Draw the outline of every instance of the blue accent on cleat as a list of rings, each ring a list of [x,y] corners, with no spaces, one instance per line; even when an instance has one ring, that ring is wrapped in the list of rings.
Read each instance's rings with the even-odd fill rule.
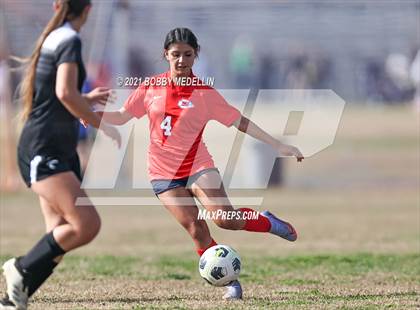
[[[271,233],[289,241],[295,241],[297,238],[297,233],[296,231],[291,224],[282,220],[278,218],[270,212],[268,211],[262,211],[264,212],[259,213],[269,219],[271,226],[270,233]]]

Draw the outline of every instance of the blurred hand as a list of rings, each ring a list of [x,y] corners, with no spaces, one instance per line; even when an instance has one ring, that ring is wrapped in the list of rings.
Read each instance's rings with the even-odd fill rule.
[[[115,141],[119,149],[121,146],[121,136],[118,130],[113,126],[103,123],[100,128],[104,133],[106,135],[112,139],[114,141]]]
[[[81,118],[79,119],[80,123],[85,127],[83,128],[87,128],[89,124],[85,119]],[[97,115],[101,120],[103,116],[103,111],[94,111],[95,115],[96,113]]]
[[[112,104],[115,100],[112,90],[106,87],[97,87],[90,92],[84,95],[87,100],[89,101],[90,105],[93,105],[97,103],[103,105],[104,105],[108,102],[112,102]]]
[[[294,156],[296,157],[298,162],[301,162],[304,158],[302,154],[299,149],[293,146],[285,144],[281,144],[278,146],[278,150],[281,156]]]
[[[88,123],[87,121],[81,118],[79,120],[83,127],[86,128],[87,128],[89,124]]]

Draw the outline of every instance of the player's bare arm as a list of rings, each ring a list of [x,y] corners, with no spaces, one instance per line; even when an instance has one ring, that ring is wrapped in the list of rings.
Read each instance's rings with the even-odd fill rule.
[[[268,144],[278,151],[280,155],[287,156],[295,156],[298,162],[302,161],[304,158],[302,154],[299,149],[293,146],[285,144],[276,139],[266,132],[253,122],[247,118],[242,115],[238,120],[233,123],[233,126],[237,128],[238,130],[247,134],[255,138],[256,139]]]
[[[55,90],[57,97],[63,104],[74,116],[78,118],[82,118],[94,127],[99,129],[100,122],[100,118],[94,113],[91,110],[88,102],[82,94],[78,91],[77,87],[78,69],[76,63],[63,63],[58,66],[57,73],[56,89]]]
[[[58,66],[57,73],[56,87],[55,90],[57,97],[63,104],[71,114],[78,118],[82,119],[96,128],[99,128],[101,119],[97,114],[91,111],[89,103],[82,94],[78,91],[77,86],[78,69],[76,63],[63,63]],[[105,124],[101,128],[105,134],[115,141],[120,147],[121,141],[121,137],[116,129]]]
[[[108,111],[110,112],[100,111],[96,112],[104,121],[110,124],[117,125],[123,125],[132,119],[134,117],[123,107],[117,111]]]

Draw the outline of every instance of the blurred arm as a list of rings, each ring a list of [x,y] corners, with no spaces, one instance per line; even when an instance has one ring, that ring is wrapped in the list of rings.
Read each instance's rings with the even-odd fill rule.
[[[63,63],[58,66],[57,73],[55,93],[57,97],[71,114],[77,118],[81,118],[85,120],[95,128],[99,128],[100,122],[100,117],[91,111],[89,103],[81,94],[77,87],[78,73],[78,69],[76,63]]]
[[[109,123],[115,125],[122,125],[126,123],[134,117],[123,107],[121,109],[117,111],[103,112],[96,112],[101,115],[103,119],[104,120]]]
[[[268,144],[270,145],[274,148],[278,148],[282,143],[263,130],[253,122],[247,118],[243,116],[233,123],[233,124],[238,130],[247,134],[258,140]]]
[[[270,145],[279,152],[279,154],[286,156],[295,156],[298,162],[303,161],[304,157],[298,148],[283,143],[273,137],[247,118],[242,115],[233,125],[240,131],[245,133],[253,137],[258,140]]]

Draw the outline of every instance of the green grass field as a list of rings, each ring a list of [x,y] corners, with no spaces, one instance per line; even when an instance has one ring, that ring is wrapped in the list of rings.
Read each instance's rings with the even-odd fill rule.
[[[420,265],[419,118],[408,108],[346,109],[335,145],[298,166],[292,161],[286,161],[287,186],[282,189],[271,189],[264,192],[264,203],[258,210],[269,209],[293,223],[299,232],[299,239],[293,244],[272,236],[258,233],[224,231],[209,223],[215,241],[231,245],[242,255],[241,281],[244,289],[244,301],[226,302],[220,300],[224,290],[209,286],[198,274],[198,258],[188,236],[163,207],[98,206],[104,225],[101,233],[90,245],[70,253],[60,265],[54,275],[33,298],[30,309],[212,309],[420,309]],[[23,254],[42,234],[44,227],[36,198],[29,190],[16,193],[1,193],[0,224],[0,258],[2,262],[10,256]],[[139,195],[135,191],[122,194]],[[0,288],[6,287],[2,278]],[[108,193],[115,196],[119,193]]]
[[[161,256],[147,255],[147,257],[129,256],[118,257],[101,255],[96,257],[76,256],[69,256],[60,267],[59,271],[34,299],[34,309],[97,309],[134,309],[167,307],[172,308],[194,308],[198,309],[217,308],[250,308],[293,309],[297,307],[326,309],[324,308],[373,308],[410,309],[418,305],[418,285],[420,269],[420,256],[412,254],[395,255],[387,254],[364,254],[344,255],[296,255],[284,257],[243,257],[244,268],[241,277],[246,293],[244,301],[238,302],[223,302],[219,300],[223,290],[209,286],[197,276],[197,259],[192,256]]]

